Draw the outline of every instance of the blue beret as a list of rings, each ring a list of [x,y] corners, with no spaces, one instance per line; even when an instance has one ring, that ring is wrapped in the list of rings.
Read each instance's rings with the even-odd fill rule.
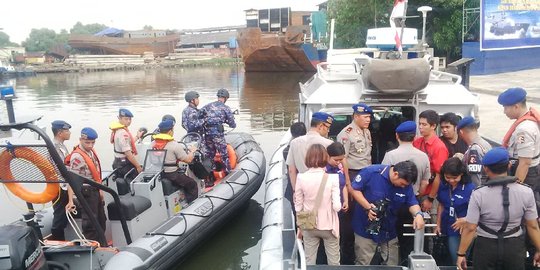
[[[477,122],[476,121],[473,117],[469,116],[465,117],[458,122],[457,127],[458,130],[465,127],[473,126],[477,126]]]
[[[359,103],[352,106],[353,110],[354,113],[361,114],[372,114],[373,112],[371,108],[367,104],[361,103]]]
[[[173,129],[175,122],[169,119],[165,119],[167,120],[162,121],[158,126],[159,131],[162,132],[166,132],[172,129]]]
[[[90,140],[94,140],[98,138],[98,136],[97,132],[93,129],[89,127],[86,127],[81,130],[81,138],[84,139]]]
[[[53,129],[70,129],[71,127],[71,125],[66,122],[62,120],[56,120],[52,122],[51,125]]]
[[[510,88],[505,91],[498,96],[498,103],[504,106],[508,106],[516,104],[521,102],[525,100],[526,98],[527,92],[522,88],[517,87],[519,88]]]
[[[133,114],[127,109],[122,108],[120,109],[119,110],[119,116],[124,117],[133,117]]]
[[[313,112],[312,118],[320,121],[325,122],[331,125],[334,120],[334,117],[331,115],[327,113],[323,112],[315,112],[314,114]]]
[[[402,123],[396,128],[396,133],[415,133],[416,131],[416,123],[413,121],[406,121]]]
[[[496,147],[487,152],[483,158],[482,163],[484,165],[492,165],[504,163],[508,163],[509,161],[509,155],[508,151],[504,148],[500,147]]]

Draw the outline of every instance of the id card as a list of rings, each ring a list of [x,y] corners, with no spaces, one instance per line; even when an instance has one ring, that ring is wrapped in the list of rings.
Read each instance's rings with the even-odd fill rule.
[[[454,207],[450,207],[449,210],[449,215],[452,217],[454,217],[455,214]]]

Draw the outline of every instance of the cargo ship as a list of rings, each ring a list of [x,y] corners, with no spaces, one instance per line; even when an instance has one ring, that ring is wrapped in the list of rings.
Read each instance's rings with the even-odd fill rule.
[[[246,72],[279,72],[283,71],[310,72],[316,72],[316,64],[326,60],[326,54],[327,48],[324,43],[326,39],[326,14],[324,10],[316,11],[293,11],[289,8],[275,8],[277,9],[246,10],[246,28],[239,30],[237,37],[238,45],[238,51],[244,63]]]

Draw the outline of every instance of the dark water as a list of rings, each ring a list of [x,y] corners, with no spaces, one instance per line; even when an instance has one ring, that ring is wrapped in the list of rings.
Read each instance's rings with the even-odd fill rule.
[[[282,135],[297,116],[298,108],[298,82],[307,80],[309,75],[298,73],[257,73],[245,74],[241,67],[219,68],[167,69],[121,72],[105,72],[81,74],[74,73],[41,75],[34,77],[16,79],[17,98],[14,103],[17,116],[33,114],[44,116],[39,123],[47,127],[48,134],[52,136],[49,126],[50,122],[57,119],[65,120],[73,126],[71,139],[67,144],[68,148],[74,146],[82,128],[88,126],[97,130],[99,135],[95,146],[105,167],[110,167],[113,158],[112,146],[109,142],[109,124],[115,120],[119,107],[129,108],[134,114],[131,130],[143,126],[154,130],[163,114],[173,114],[179,123],[181,116],[181,112],[186,105],[183,97],[185,92],[192,90],[200,92],[200,106],[215,100],[217,89],[224,87],[230,90],[231,97],[226,104],[241,112],[236,117],[238,125],[235,131],[251,133],[261,145],[268,159],[279,142]],[[263,213],[262,205],[264,190],[260,190],[252,199],[247,209],[227,224],[211,238],[201,245],[178,269],[258,269],[260,232],[260,225]],[[22,206],[14,207],[9,203],[1,203],[0,210],[3,214],[0,220],[0,224],[9,223],[20,216]],[[186,133],[179,124],[175,129],[175,137],[178,139]],[[0,119],[8,118],[3,101],[0,105]],[[7,200],[3,193],[0,198],[3,202]]]

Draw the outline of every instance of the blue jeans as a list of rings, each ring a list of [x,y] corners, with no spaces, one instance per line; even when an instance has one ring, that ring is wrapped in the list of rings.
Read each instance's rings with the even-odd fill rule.
[[[448,247],[452,262],[451,261],[451,265],[455,265],[455,264],[457,260],[457,253],[459,246],[461,237],[459,236],[448,236]],[[466,254],[468,258],[470,251],[470,246],[467,250]]]

